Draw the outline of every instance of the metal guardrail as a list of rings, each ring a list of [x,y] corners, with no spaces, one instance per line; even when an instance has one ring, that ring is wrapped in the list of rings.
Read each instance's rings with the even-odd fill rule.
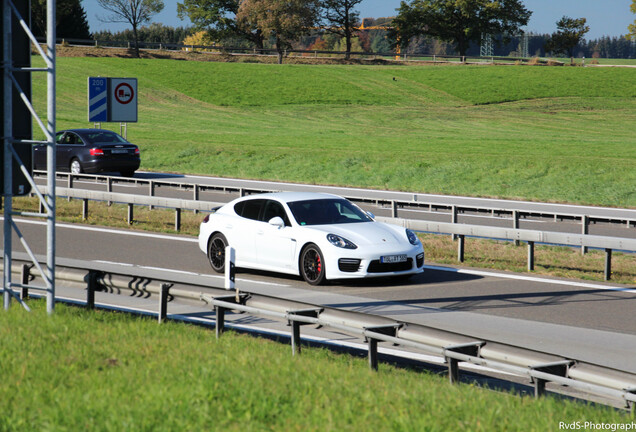
[[[604,280],[611,280],[613,250],[636,251],[636,239],[593,235],[588,234],[585,225],[582,234],[564,233],[523,229],[518,229],[518,219],[515,219],[517,228],[491,227],[456,223],[458,207],[453,205],[452,219],[454,223],[431,222],[398,218],[396,209],[393,212],[394,218],[376,217],[376,220],[399,225],[421,232],[441,234],[451,234],[458,237],[458,262],[464,262],[465,239],[471,237],[497,239],[528,243],[527,262],[529,272],[535,269],[535,243],[553,245],[603,249],[605,254]],[[175,230],[180,230],[181,210],[208,211],[223,204],[218,202],[199,201],[198,196],[200,189],[218,187],[199,185],[185,185],[181,183],[159,182],[164,185],[193,187],[195,199],[191,200],[158,197],[154,196],[154,188],[157,182],[153,180],[150,184],[150,196],[57,187],[56,192],[57,196],[79,199],[83,200],[83,218],[87,217],[89,200],[124,203],[128,205],[128,224],[132,223],[134,205],[169,208],[175,209]],[[108,189],[112,190],[113,177],[101,176],[106,179]],[[361,195],[351,197],[350,193],[347,198],[355,200],[365,200]],[[145,183],[149,180],[125,179],[128,181]],[[69,186],[71,186],[74,175],[68,174]],[[508,209],[518,218],[519,211]],[[397,208],[397,201],[392,201],[392,208]],[[40,187],[41,193],[46,193],[46,187]],[[583,221],[589,221],[590,217],[582,216]],[[240,189],[241,196],[249,191]]]
[[[561,211],[533,211],[527,210],[510,202],[506,207],[479,205],[453,205],[429,199],[424,199],[417,193],[412,194],[413,200],[394,200],[369,198],[368,191],[352,189],[346,189],[346,193],[341,194],[347,199],[360,202],[372,202],[378,204],[385,204],[391,208],[392,217],[399,217],[400,211],[406,211],[410,209],[424,209],[430,211],[436,211],[443,210],[448,212],[452,223],[456,223],[459,214],[472,212],[477,214],[498,217],[505,215],[511,219],[511,228],[518,228],[520,219],[524,218],[541,217],[550,218],[556,220],[570,220],[579,221],[582,227],[581,234],[587,233],[591,222],[608,222],[623,225],[627,227],[636,227],[636,218],[624,217],[610,217],[599,212],[594,212],[593,208],[587,207],[585,213],[572,213]],[[242,195],[265,192],[277,192],[283,190],[272,188],[251,188],[177,182],[168,180],[116,177],[106,175],[84,174],[74,174],[63,172],[57,172],[55,177],[66,181],[68,188],[74,188],[75,180],[91,180],[97,183],[104,183],[108,192],[112,192],[114,184],[120,183],[148,185],[148,196],[154,196],[156,188],[163,187],[169,187],[192,190],[192,200],[198,200],[201,192],[208,191],[237,192]],[[44,171],[34,171],[34,176],[46,176]]]
[[[508,62],[529,61],[529,58],[519,57],[488,56],[484,57],[480,56],[441,55],[419,52],[410,53],[380,52],[352,51],[350,55],[356,57],[390,58],[408,61],[408,59],[428,59],[425,61],[442,62],[454,60],[461,62],[465,62],[469,60],[474,60],[482,62],[486,60],[491,62],[500,61]],[[200,45],[192,44],[161,42],[149,42],[139,41],[139,48],[153,50],[170,50],[174,51],[201,50],[207,52],[252,55],[277,55],[277,49],[263,49],[234,46]],[[56,43],[88,47],[117,48],[124,48],[129,49],[133,47],[134,41],[119,41],[90,39],[58,38]],[[330,56],[346,56],[346,51],[337,51],[302,49],[285,49],[285,57],[291,54],[312,55],[316,57],[320,54]]]
[[[159,296],[156,315],[160,323],[169,317],[168,304],[175,299],[195,300],[214,309],[216,334],[219,338],[225,329],[225,312],[236,311],[261,316],[288,323],[291,327],[290,337],[293,356],[301,352],[301,327],[309,324],[367,339],[369,366],[373,369],[378,369],[378,343],[385,342],[441,358],[447,364],[450,383],[459,381],[461,362],[479,366],[529,379],[534,385],[536,398],[545,394],[546,383],[552,383],[626,404],[633,414],[636,403],[636,375],[550,354],[481,339],[476,339],[447,331],[373,315],[336,309],[324,306],[293,301],[245,292],[235,294],[205,285],[187,283],[191,289],[177,289],[172,286],[185,283],[175,275],[173,280],[157,280],[136,270],[120,267],[114,273],[108,265],[59,259],[57,276],[60,281],[78,283],[87,293],[85,305],[90,308],[95,307],[95,291],[101,291],[116,294],[126,291],[145,298],[155,295]],[[21,274],[22,284],[13,284],[13,287],[20,288],[22,297],[28,297],[28,289],[39,289],[32,284],[34,279],[42,276],[29,265],[13,264],[12,271]],[[206,290],[197,292],[196,288]]]

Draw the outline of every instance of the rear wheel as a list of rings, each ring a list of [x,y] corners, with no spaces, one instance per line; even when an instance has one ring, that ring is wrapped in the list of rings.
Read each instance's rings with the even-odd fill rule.
[[[81,174],[83,171],[82,167],[79,160],[75,158],[71,160],[70,165],[70,172],[73,174]]]
[[[305,248],[301,254],[300,263],[300,269],[301,275],[305,281],[311,285],[322,285],[325,281],[325,274],[324,257],[319,247],[313,244],[310,244]]]
[[[212,237],[209,242],[208,247],[208,257],[210,264],[214,271],[219,273],[223,273],[225,269],[225,250],[228,244],[227,240],[224,235],[220,233],[215,233]]]

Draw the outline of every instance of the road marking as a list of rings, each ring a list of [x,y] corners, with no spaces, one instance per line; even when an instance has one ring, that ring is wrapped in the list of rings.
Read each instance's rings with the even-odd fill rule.
[[[185,242],[198,243],[198,239],[185,237],[174,235],[163,235],[159,234],[122,230],[118,230],[99,227],[85,226],[69,224],[64,224],[56,223],[56,228],[60,228],[73,229],[87,231],[94,231],[102,233],[116,234],[159,239],[181,241]],[[46,225],[47,221],[43,221],[20,219],[13,219],[17,222],[36,225]],[[0,221],[5,218],[0,217]]]
[[[507,279],[512,279],[532,282],[580,287],[591,289],[599,289],[611,291],[616,291],[630,293],[636,293],[636,289],[616,286],[603,285],[591,283],[553,279],[549,279],[530,276],[492,272],[479,270],[463,269],[448,267],[425,265],[425,269],[475,275],[487,277],[493,277]]]
[[[520,280],[541,283],[580,287],[590,289],[598,289],[630,293],[636,293],[636,289],[616,286],[612,286],[581,282],[541,278],[529,276],[491,272],[487,271],[425,265],[425,269],[441,271],[453,272],[461,274],[469,274],[487,277],[491,277]],[[185,242],[198,243],[198,239],[176,236],[118,230],[109,229],[97,227],[80,226],[69,224],[56,224],[56,227],[98,232],[160,239],[181,241]],[[13,219],[18,222],[39,225],[46,225],[46,221],[40,221],[20,219]],[[270,284],[266,282],[253,282],[257,283]],[[0,220],[5,219],[0,216]]]
[[[134,267],[147,270],[169,272],[178,274],[215,279],[220,279],[224,280],[225,276],[209,274],[202,274],[194,272],[180,270],[167,268],[163,268],[148,266],[140,266],[128,263],[123,263],[104,260],[93,260],[93,262],[105,264],[125,266],[128,267]],[[285,287],[289,287],[290,285],[273,282],[260,281],[249,279],[238,278],[235,280],[239,281],[270,286]]]

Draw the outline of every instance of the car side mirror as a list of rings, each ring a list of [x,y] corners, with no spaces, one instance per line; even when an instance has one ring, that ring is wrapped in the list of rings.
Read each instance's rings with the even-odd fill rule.
[[[370,212],[366,212],[369,217],[373,220],[375,220],[375,216],[374,214]]]
[[[278,229],[282,229],[285,225],[285,224],[282,218],[278,216],[273,218],[268,221],[269,224],[278,228]]]

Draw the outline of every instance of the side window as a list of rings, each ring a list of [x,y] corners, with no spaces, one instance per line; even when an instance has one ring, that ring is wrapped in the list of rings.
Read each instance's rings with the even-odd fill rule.
[[[55,141],[57,144],[61,144],[62,142],[63,137],[64,133],[62,132],[58,132],[56,135]]]
[[[266,200],[260,199],[255,199],[253,200],[248,200],[237,203],[234,208],[235,212],[240,216],[248,219],[255,220],[259,220],[259,216],[262,208]]]
[[[73,133],[67,133],[68,139],[68,144],[75,145],[82,144],[80,137]]]
[[[276,217],[280,217],[284,220],[285,226],[291,226],[289,219],[283,207],[279,202],[271,200],[267,200],[261,220],[264,222],[269,222],[272,218]]]

